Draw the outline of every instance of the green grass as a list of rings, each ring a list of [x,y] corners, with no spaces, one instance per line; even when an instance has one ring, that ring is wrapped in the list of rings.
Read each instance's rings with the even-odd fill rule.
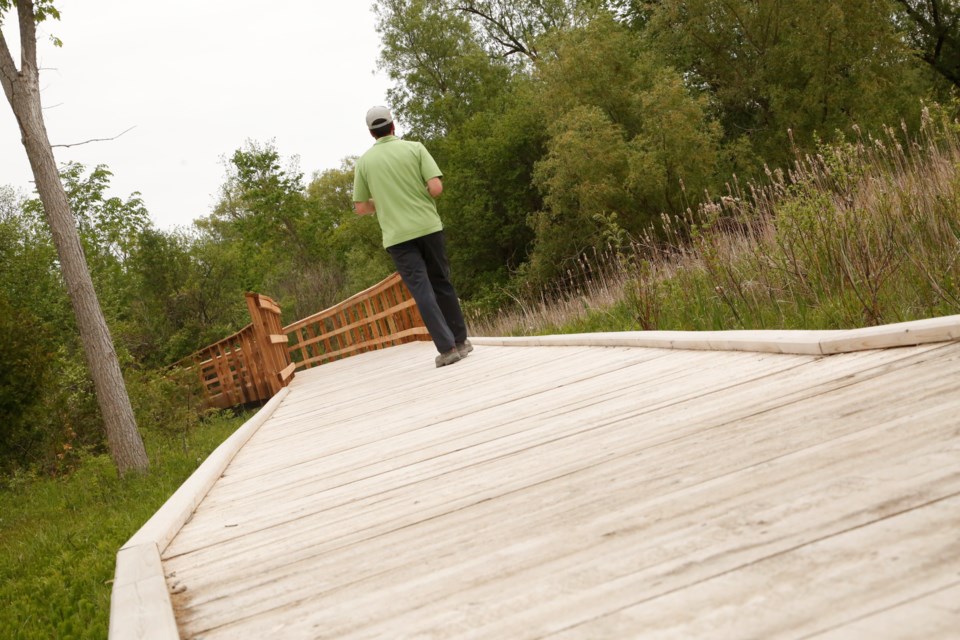
[[[212,451],[249,416],[217,416],[206,420],[182,433],[144,433],[151,465],[148,475],[119,478],[109,456],[80,456],[75,473],[52,478],[15,475],[0,488],[0,638],[45,639],[106,638],[116,553],[122,544],[147,520]]]

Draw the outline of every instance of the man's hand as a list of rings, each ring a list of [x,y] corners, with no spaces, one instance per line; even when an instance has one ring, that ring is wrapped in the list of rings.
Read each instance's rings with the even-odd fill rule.
[[[376,212],[375,204],[373,198],[365,202],[354,202],[354,210],[356,214],[361,216],[375,214]]]

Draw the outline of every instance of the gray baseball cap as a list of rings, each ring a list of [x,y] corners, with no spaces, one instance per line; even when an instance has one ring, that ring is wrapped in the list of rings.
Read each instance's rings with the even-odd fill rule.
[[[366,123],[369,129],[375,129],[389,124],[393,122],[393,118],[392,114],[388,108],[384,106],[374,106],[366,113]]]

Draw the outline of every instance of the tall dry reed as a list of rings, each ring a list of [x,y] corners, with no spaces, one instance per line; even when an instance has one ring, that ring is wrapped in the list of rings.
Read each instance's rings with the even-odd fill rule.
[[[734,176],[721,197],[707,197],[706,204],[676,216],[663,216],[658,226],[625,246],[583,255],[561,281],[535,294],[516,298],[514,306],[497,314],[471,318],[472,331],[480,335],[509,335],[554,332],[640,329],[846,328],[960,313],[960,126],[937,107],[924,108],[921,129],[914,135],[905,128],[887,128],[879,138],[863,134],[855,127],[853,139],[819,147],[817,154],[798,154],[788,171],[768,171],[765,183],[741,185]]]

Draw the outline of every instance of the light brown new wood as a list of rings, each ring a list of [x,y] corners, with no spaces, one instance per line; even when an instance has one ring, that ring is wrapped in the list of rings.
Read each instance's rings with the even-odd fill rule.
[[[379,283],[329,308],[286,326],[282,331],[292,339],[288,350],[298,369],[308,368],[368,351],[417,340],[429,340],[429,335],[416,310],[415,303],[398,274],[394,273]],[[403,325],[399,331],[394,328]]]
[[[769,638],[952,637],[960,625],[960,345],[953,342],[827,356],[671,350],[631,347],[512,347],[479,345],[473,355],[451,367],[432,368],[433,346],[419,342],[363,354],[298,373],[282,402],[239,452],[162,554],[164,568],[184,590],[171,596],[184,638],[507,638],[758,637]]]

